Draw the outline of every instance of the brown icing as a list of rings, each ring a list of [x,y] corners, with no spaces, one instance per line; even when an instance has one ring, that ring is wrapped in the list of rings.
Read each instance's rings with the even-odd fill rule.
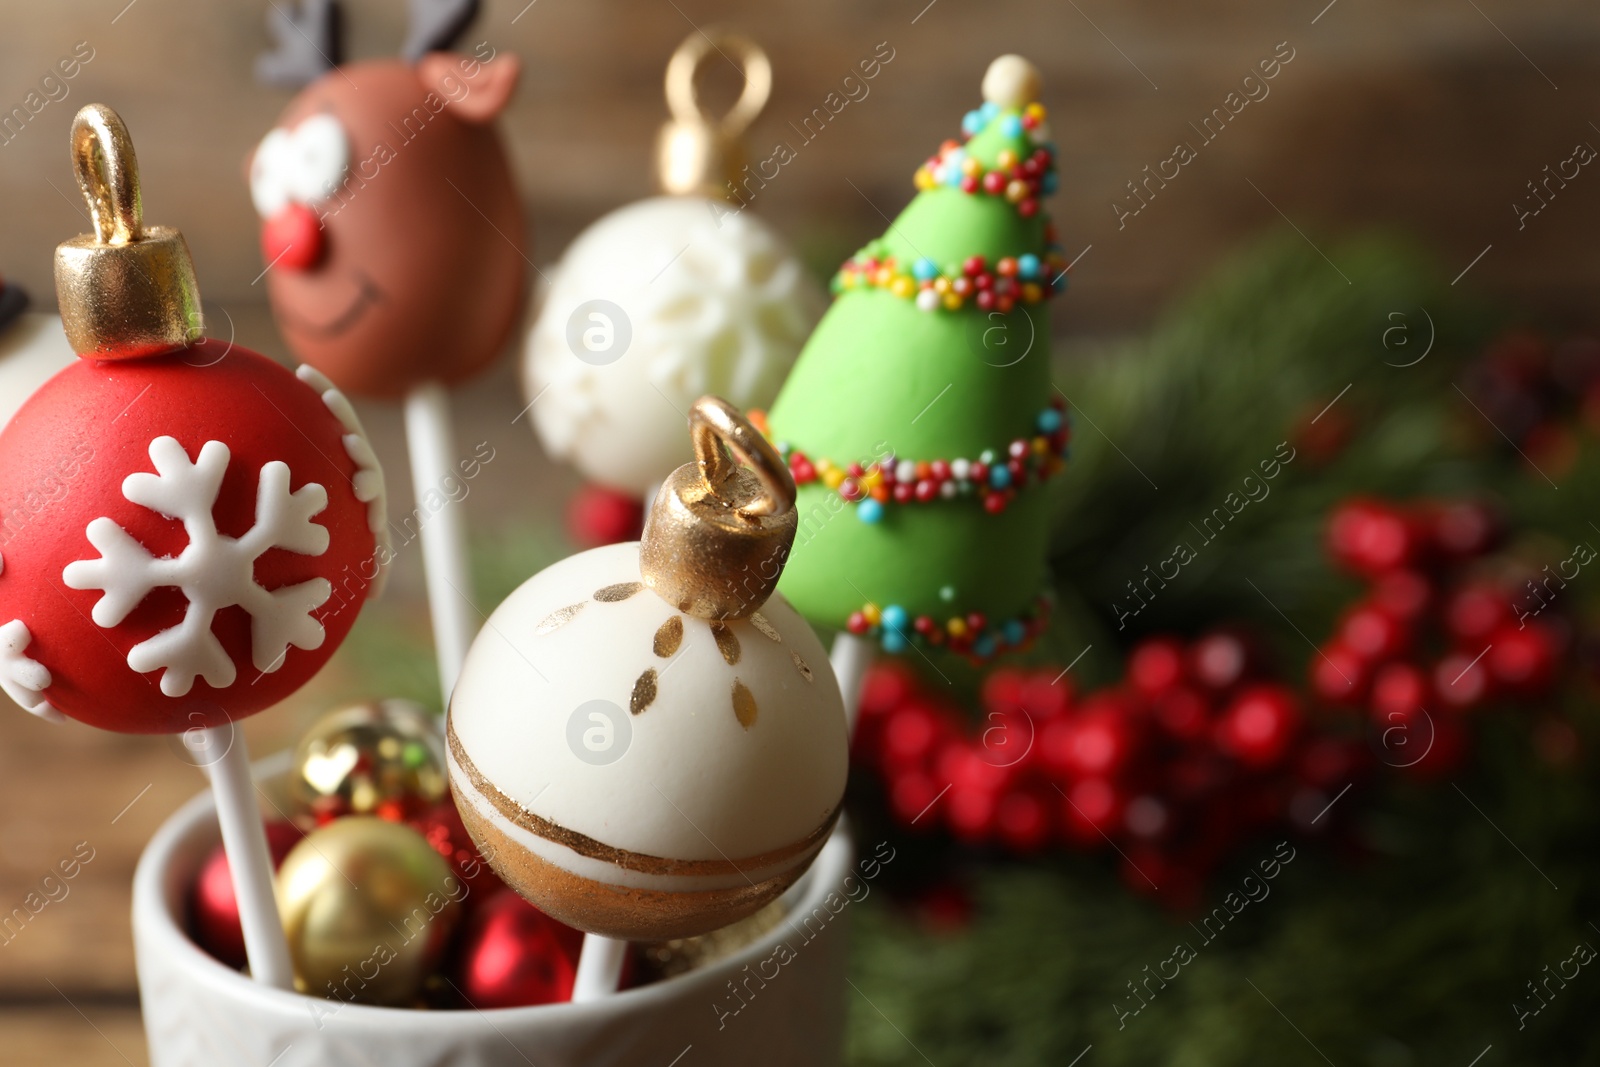
[[[521,69],[515,55],[490,53],[487,57],[434,52],[413,66],[397,59],[355,63],[332,70],[304,89],[281,115],[279,127],[291,129],[315,112],[329,112],[340,120],[347,134],[349,166],[335,194],[311,206],[321,224],[325,250],[316,264],[304,270],[277,265],[267,271],[266,285],[277,322],[294,353],[350,393],[395,398],[423,381],[457,382],[484,368],[499,353],[516,324],[526,284],[522,210],[506,154],[492,121],[508,102]]]

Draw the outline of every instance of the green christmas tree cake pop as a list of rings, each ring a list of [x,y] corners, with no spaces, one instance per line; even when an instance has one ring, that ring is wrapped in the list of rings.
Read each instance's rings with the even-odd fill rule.
[[[1049,506],[1044,483],[1063,466],[1069,428],[1050,376],[1046,299],[1065,288],[1065,266],[1040,200],[1056,188],[1055,160],[1034,66],[1018,56],[995,59],[983,81],[984,104],[963,119],[964,142],[948,141],[916,174],[917,195],[885,233],[847,261],[833,282],[837,298],[800,354],[798,363],[767,417],[767,431],[789,464],[799,489],[800,532],[779,589],[816,625],[876,637],[890,653],[914,643],[942,646],[981,660],[1026,642],[1043,626]]]

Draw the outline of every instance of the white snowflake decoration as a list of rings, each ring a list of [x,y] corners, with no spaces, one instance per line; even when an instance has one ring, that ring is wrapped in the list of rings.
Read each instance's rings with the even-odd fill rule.
[[[23,621],[13,619],[0,626],[0,688],[20,707],[46,720],[58,722],[65,718],[41,695],[52,683],[52,676],[49,670],[26,654],[26,650],[33,637]]]
[[[342,440],[346,453],[358,469],[351,482],[355,497],[367,505],[369,528],[374,537],[375,576],[369,594],[375,598],[381,595],[389,572],[387,564],[392,555],[387,524],[387,505],[384,473],[360,420],[348,398],[324,375],[309,365],[302,364],[295,371],[299,380],[317,393],[329,411],[339,420],[345,431]]]
[[[251,617],[252,661],[258,671],[271,674],[283,664],[289,646],[315,650],[325,641],[324,626],[310,615],[331,596],[332,584],[322,577],[270,591],[258,584],[253,573],[257,558],[275,547],[303,555],[321,556],[329,546],[329,530],[310,520],[328,505],[325,487],[311,482],[290,493],[290,469],[281,461],[268,462],[260,471],[254,525],[237,540],[218,533],[213,510],[231,455],[223,443],[209,440],[192,463],[178,440],[165,435],[152,441],[148,451],[157,473],[137,472],[124,479],[122,493],[128,501],[182,522],[190,542],[178,556],[157,558],[112,519],[99,516],[87,526],[87,536],[100,558],[71,562],[62,575],[70,589],[104,591],[91,612],[94,622],[105,629],[117,626],[154,588],[177,587],[189,601],[182,622],[134,646],[127,655],[128,667],[141,674],[163,669],[160,685],[165,696],[187,695],[196,677],[221,690],[236,681],[236,665],[210,629],[217,610],[240,605]]]

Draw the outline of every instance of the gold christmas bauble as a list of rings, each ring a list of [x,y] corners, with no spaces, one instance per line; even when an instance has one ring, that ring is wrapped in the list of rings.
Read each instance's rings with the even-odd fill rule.
[[[297,745],[291,779],[295,799],[321,821],[351,814],[380,814],[393,818],[406,818],[440,801],[448,786],[442,735],[434,716],[411,701],[391,699],[341,707],[321,717]]]
[[[468,889],[426,839],[408,826],[373,817],[353,816],[336,820],[306,836],[287,856],[276,877],[276,895],[295,970],[298,991],[338,1001],[397,1006],[414,1004],[439,963],[460,913]]]

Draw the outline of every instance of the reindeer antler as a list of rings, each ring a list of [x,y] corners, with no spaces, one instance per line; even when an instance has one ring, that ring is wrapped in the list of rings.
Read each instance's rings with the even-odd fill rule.
[[[474,19],[479,11],[479,0],[408,0],[410,17],[408,34],[401,51],[402,58],[415,63],[430,52],[448,49]]]
[[[341,12],[335,0],[301,0],[297,5],[291,0],[269,0],[271,8],[267,16],[268,32],[276,41],[275,50],[257,56],[255,71],[258,82],[298,89],[339,64],[341,57]]]

